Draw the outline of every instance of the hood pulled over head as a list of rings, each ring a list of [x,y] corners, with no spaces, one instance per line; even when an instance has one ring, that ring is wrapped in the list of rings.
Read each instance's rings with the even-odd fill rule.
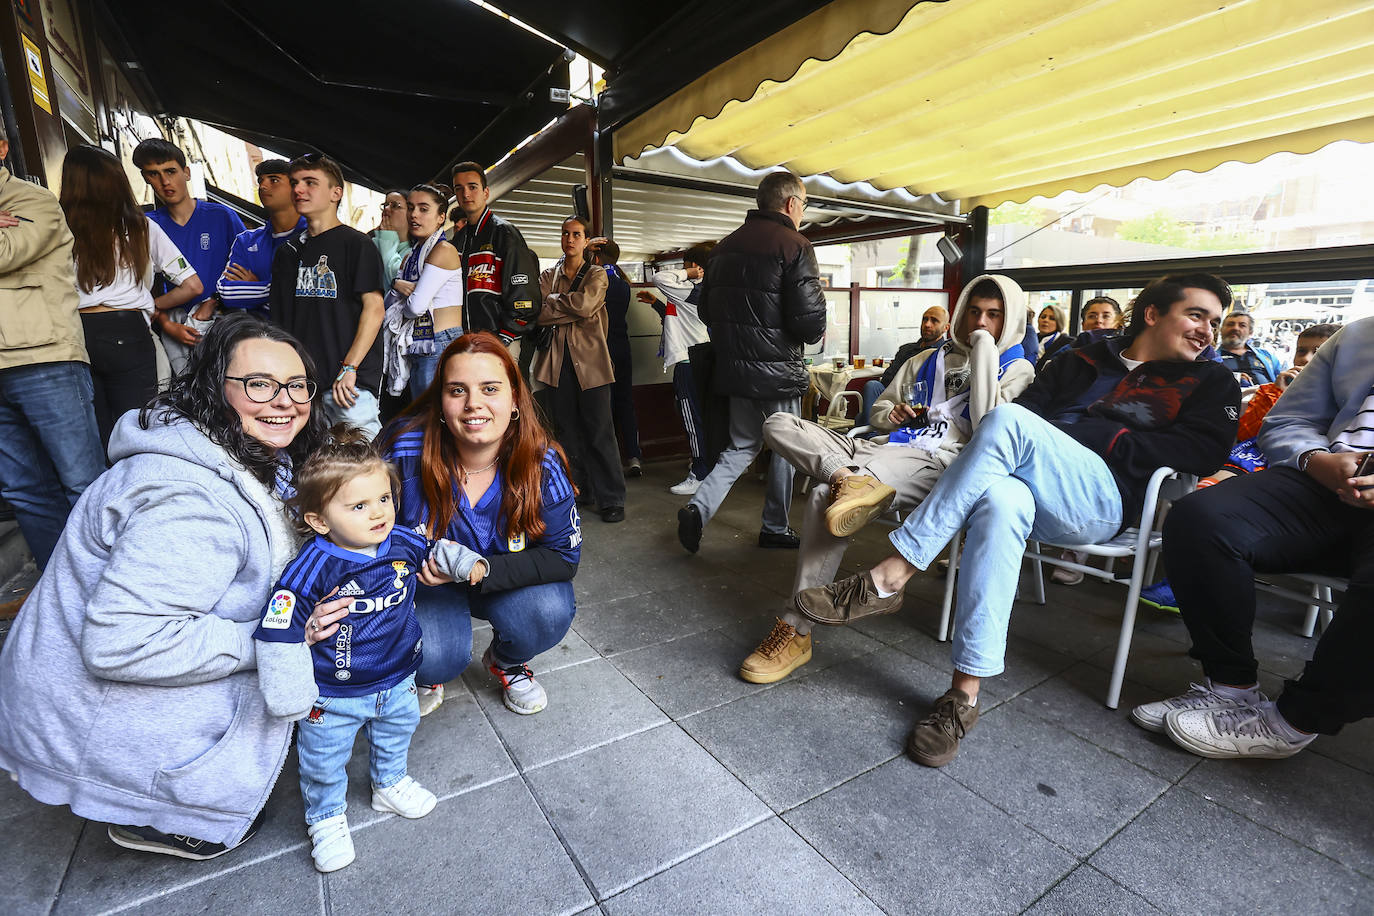
[[[968,353],[968,347],[959,337],[971,292],[981,281],[988,280],[996,284],[1002,294],[1004,321],[1002,331],[997,343],[998,352],[1003,353],[1012,346],[1020,344],[1025,335],[1026,319],[1026,295],[1016,282],[1006,276],[997,274],[983,274],[974,278],[963,287],[951,313],[949,333],[952,341],[952,348],[955,352]]]

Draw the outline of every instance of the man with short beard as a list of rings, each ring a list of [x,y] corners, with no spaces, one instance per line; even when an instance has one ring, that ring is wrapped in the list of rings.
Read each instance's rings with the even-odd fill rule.
[[[1272,353],[1264,348],[1250,345],[1248,341],[1254,329],[1250,314],[1236,309],[1225,318],[1220,331],[1222,364],[1235,374],[1238,382],[1246,388],[1275,382],[1281,370],[1280,362]]]

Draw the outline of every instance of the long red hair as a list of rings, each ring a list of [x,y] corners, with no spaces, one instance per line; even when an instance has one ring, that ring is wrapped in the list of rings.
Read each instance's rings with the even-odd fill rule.
[[[445,348],[430,386],[406,408],[390,436],[387,446],[402,434],[418,429],[423,431],[420,464],[421,484],[428,510],[432,536],[443,536],[457,511],[461,464],[456,442],[443,423],[444,380],[447,363],[457,355],[486,353],[502,361],[519,416],[511,421],[503,439],[498,458],[503,480],[502,507],[508,539],[523,534],[535,540],[544,533],[541,490],[545,455],[552,449],[568,475],[568,462],[562,449],[548,434],[539,419],[533,399],[515,361],[499,338],[488,332],[475,332],[462,335]]]

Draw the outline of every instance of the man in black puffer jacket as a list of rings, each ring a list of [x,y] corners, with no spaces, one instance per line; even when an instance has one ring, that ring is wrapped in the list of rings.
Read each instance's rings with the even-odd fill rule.
[[[717,357],[712,389],[730,399],[730,443],[689,504],[679,511],[679,540],[688,551],[696,553],[703,528],[762,448],[764,419],[778,411],[797,414],[809,381],[802,360],[803,346],[820,340],[826,328],[825,302],[813,247],[798,230],[807,201],[806,189],[798,177],[785,170],[767,174],[755,194],[759,209],[749,211],[744,224],[713,249],[701,287],[699,313],[709,329]],[[787,525],[794,473],[791,465],[775,455],[771,463],[759,547],[797,548],[799,540]]]

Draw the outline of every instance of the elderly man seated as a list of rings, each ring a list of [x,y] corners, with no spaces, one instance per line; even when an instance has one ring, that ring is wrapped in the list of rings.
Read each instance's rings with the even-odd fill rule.
[[[1367,667],[1374,637],[1374,467],[1374,317],[1348,324],[1321,347],[1267,414],[1258,439],[1270,467],[1191,494],[1174,506],[1164,528],[1164,551],[1175,594],[1193,643],[1190,654],[1202,663],[1203,682],[1173,698],[1136,707],[1130,717],[1143,728],[1168,734],[1179,746],[1207,758],[1283,758],[1298,753],[1320,734],[1336,734],[1345,724],[1374,715],[1374,692]],[[1252,637],[1256,603],[1254,573],[1305,571],[1347,575],[1350,584],[1301,677],[1288,681],[1277,701],[1267,700],[1259,689]]]
[[[1098,542],[1112,537],[1140,513],[1148,479],[1161,464],[1200,474],[1214,469],[1225,457],[1234,438],[1239,408],[1239,388],[1228,371],[1204,356],[1231,292],[1224,282],[1208,274],[1169,276],[1148,285],[1136,300],[1131,326],[1124,336],[1095,343],[1054,361],[1015,402],[992,410],[925,499],[890,538],[898,552],[858,576],[797,593],[796,609],[813,622],[836,625],[901,609],[903,586],[918,569],[926,569],[962,528],[967,532],[958,592],[959,610],[954,627],[952,688],[937,700],[933,712],[916,724],[906,744],[910,756],[926,766],[943,766],[955,757],[962,737],[977,723],[980,680],[1003,672],[1009,621],[1025,540]]]
[[[1023,357],[1020,342],[1024,332],[1024,293],[1016,283],[1000,275],[980,276],[963,289],[953,311],[954,338],[939,347],[921,351],[905,362],[873,407],[873,427],[893,434],[888,443],[842,437],[816,424],[785,413],[773,414],[764,424],[764,439],[774,452],[820,483],[810,493],[803,522],[793,591],[830,582],[838,569],[850,535],[894,502],[899,509],[910,510],[922,500],[986,413],[998,404],[1012,401],[1033,380],[1033,366]],[[812,658],[810,620],[790,609],[740,667],[740,677],[755,684],[776,682]]]

